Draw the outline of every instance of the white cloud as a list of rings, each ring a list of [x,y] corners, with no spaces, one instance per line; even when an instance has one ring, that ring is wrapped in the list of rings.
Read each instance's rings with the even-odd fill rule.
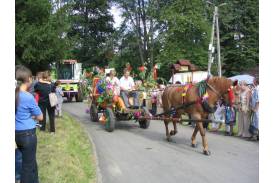
[[[112,6],[110,11],[114,18],[114,27],[117,28],[120,26],[123,20],[123,18],[121,16],[122,13],[120,8],[118,6],[114,5]]]

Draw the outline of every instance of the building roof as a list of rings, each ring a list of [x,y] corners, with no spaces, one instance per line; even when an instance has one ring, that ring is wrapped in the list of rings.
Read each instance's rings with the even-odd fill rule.
[[[72,64],[77,63],[77,60],[71,60],[73,59],[69,60],[63,60],[63,63],[67,63]]]
[[[175,71],[179,71],[182,65],[183,66],[188,66],[189,70],[188,68],[188,71],[197,71],[198,69],[197,67],[188,60],[181,59],[183,60],[179,60],[174,64],[172,64],[171,68],[177,70]]]

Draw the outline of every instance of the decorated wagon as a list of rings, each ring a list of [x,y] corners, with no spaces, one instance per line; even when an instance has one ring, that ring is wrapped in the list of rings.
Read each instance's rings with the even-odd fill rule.
[[[139,119],[139,116],[151,116],[149,111],[144,104],[142,94],[140,91],[140,105],[138,109],[131,109],[126,107],[121,97],[113,94],[113,90],[112,85],[106,82],[104,75],[98,75],[93,78],[90,97],[91,101],[90,106],[90,111],[89,109],[91,121],[95,122],[99,122],[103,124],[108,132],[112,132],[115,128],[116,121],[131,120],[136,120],[139,124],[140,128],[147,129],[150,124],[150,119]],[[130,96],[129,103],[133,105],[133,100]]]

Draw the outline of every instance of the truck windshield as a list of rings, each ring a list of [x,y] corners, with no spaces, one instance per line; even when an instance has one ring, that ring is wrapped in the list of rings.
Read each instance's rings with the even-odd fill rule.
[[[73,75],[73,71],[72,66],[71,64],[60,64],[58,70],[58,79],[72,79]]]

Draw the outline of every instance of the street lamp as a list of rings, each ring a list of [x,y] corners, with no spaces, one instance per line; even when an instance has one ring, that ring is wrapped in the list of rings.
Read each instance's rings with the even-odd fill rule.
[[[209,46],[208,55],[209,53],[208,60],[208,75],[211,75],[211,70],[212,54],[213,54],[212,50],[214,38],[215,26],[216,24],[216,28],[217,46],[217,50],[218,56],[217,54],[218,60],[218,74],[220,78],[222,76],[221,67],[220,44],[219,28],[218,13],[218,7],[220,7],[225,5],[228,3],[223,3],[217,6],[213,3],[209,1],[206,1],[206,3],[213,5],[214,5],[213,19],[212,26],[211,38]]]

